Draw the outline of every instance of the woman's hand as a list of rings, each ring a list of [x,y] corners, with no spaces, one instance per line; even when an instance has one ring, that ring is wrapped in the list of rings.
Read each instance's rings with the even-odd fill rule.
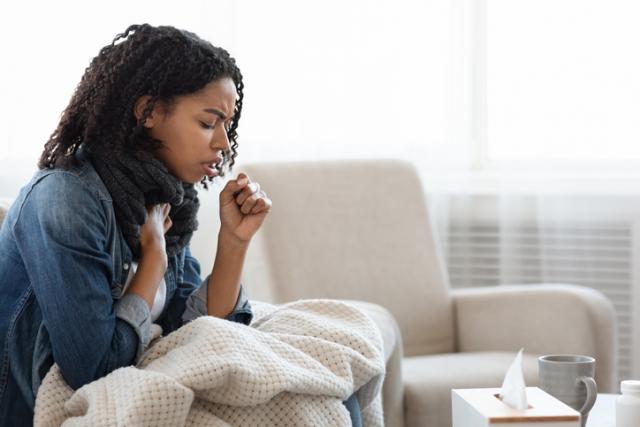
[[[165,234],[173,224],[169,216],[171,205],[168,203],[147,206],[147,217],[145,223],[141,226],[140,237],[141,257],[152,256],[159,257],[163,260],[165,265],[167,263],[166,256]]]
[[[166,203],[147,207],[147,217],[145,223],[141,226],[140,239],[140,243],[141,253],[137,269],[127,291],[129,293],[134,293],[144,299],[151,310],[156,294],[159,285],[166,271],[168,264],[164,234],[172,227],[172,222],[169,216],[170,208],[170,204]]]
[[[260,227],[270,210],[272,205],[271,201],[261,189],[257,182],[252,182],[246,174],[240,173],[237,178],[228,182],[220,194],[220,201],[221,237],[234,239],[239,243],[248,243],[252,237]]]

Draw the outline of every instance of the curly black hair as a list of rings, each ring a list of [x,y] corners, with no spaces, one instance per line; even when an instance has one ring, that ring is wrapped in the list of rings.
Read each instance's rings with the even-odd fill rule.
[[[148,24],[130,25],[123,33],[117,35],[111,44],[103,47],[87,68],[68,105],[62,114],[59,124],[46,143],[38,163],[40,169],[58,167],[67,168],[75,164],[75,153],[81,143],[98,148],[106,144],[114,148],[121,148],[135,154],[140,151],[153,152],[162,146],[162,142],[149,136],[143,124],[159,100],[169,109],[177,97],[197,92],[212,81],[222,78],[232,78],[238,94],[232,123],[227,132],[230,143],[230,152],[223,153],[224,161],[217,167],[221,177],[226,167],[230,168],[234,165],[237,154],[237,129],[243,102],[243,84],[242,75],[234,60],[227,51],[199,38],[196,34],[169,26],[152,26]],[[133,112],[135,100],[144,95],[150,96],[140,120],[136,120]],[[213,179],[204,177],[201,182],[207,188],[206,181]]]

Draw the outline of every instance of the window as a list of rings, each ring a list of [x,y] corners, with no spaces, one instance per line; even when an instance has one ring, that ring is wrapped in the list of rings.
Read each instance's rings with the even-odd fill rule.
[[[498,163],[527,161],[540,164],[547,159],[577,163],[588,161],[625,161],[640,161],[640,56],[638,48],[640,37],[640,2],[630,0],[485,0],[486,10],[480,12],[480,19],[486,18],[484,24],[486,39],[480,48],[484,53],[485,89],[480,114],[483,125],[484,161]]]

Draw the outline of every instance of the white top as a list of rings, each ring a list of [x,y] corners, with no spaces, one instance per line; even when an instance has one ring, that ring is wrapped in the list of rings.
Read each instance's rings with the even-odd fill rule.
[[[153,303],[151,310],[151,318],[153,323],[160,315],[164,307],[166,296],[166,283],[164,277],[158,287]],[[126,291],[130,284],[137,269],[138,263],[136,262],[132,262],[127,279],[124,286],[123,293]]]

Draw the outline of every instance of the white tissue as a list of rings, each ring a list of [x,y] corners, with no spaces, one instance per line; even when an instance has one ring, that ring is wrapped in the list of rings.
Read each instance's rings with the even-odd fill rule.
[[[500,398],[504,403],[512,408],[519,410],[523,410],[528,408],[528,405],[526,393],[526,388],[523,375],[522,366],[522,357],[523,349],[520,349],[515,359],[510,366],[504,379],[500,393]]]

